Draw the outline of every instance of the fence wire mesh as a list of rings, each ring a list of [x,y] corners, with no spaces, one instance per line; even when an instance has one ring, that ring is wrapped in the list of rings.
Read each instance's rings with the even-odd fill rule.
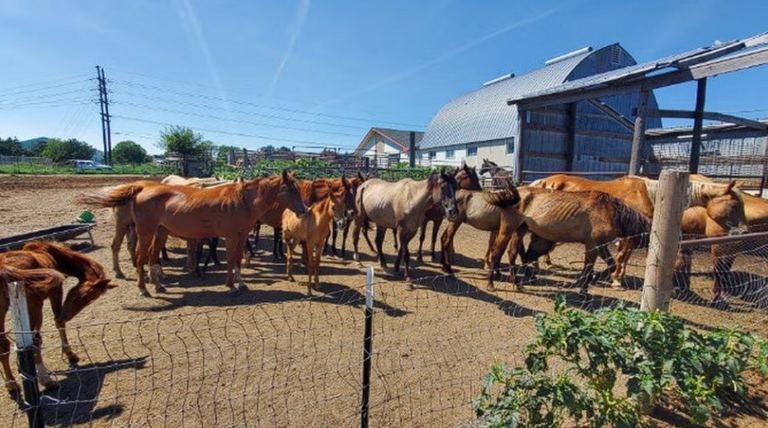
[[[360,417],[365,288],[363,271],[356,287],[328,285],[320,296],[304,297],[304,286],[296,284],[296,291],[255,291],[237,299],[209,296],[223,307],[210,309],[184,308],[171,316],[156,306],[136,304],[125,308],[136,316],[113,322],[69,326],[70,343],[82,359],[77,367],[69,367],[60,356],[58,332],[44,330],[42,354],[62,386],[44,393],[43,402],[46,425],[137,426],[358,426]],[[533,277],[516,276],[523,290],[497,278],[496,291],[486,291],[486,273],[479,261],[461,255],[461,242],[456,242],[455,276],[436,274],[430,265],[419,265],[412,292],[396,275],[376,269],[370,414],[370,426],[465,426],[474,422],[471,400],[479,395],[483,377],[496,360],[510,366],[523,365],[523,347],[535,338],[535,314],[552,310],[556,294],[565,294],[569,306],[589,311],[619,303],[636,307],[641,297],[646,250],[635,250],[622,287],[612,287],[604,274],[590,289],[591,298],[583,298],[572,285],[582,277],[584,246],[571,244],[557,246],[550,255],[555,266],[539,268]],[[735,324],[765,336],[768,313],[768,292],[766,288],[768,241],[747,240],[727,247],[735,261],[724,282],[726,294],[716,302],[714,298],[710,247],[695,247],[691,257],[690,288],[675,293],[670,312],[682,317],[690,327],[704,329]],[[27,426],[23,403],[6,400],[0,406],[0,417],[11,426]],[[604,271],[608,264],[598,260],[594,271]],[[614,243],[607,246],[615,255]]]

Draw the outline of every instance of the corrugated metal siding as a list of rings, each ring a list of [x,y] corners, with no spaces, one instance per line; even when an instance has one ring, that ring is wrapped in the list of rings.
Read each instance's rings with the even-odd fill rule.
[[[749,130],[741,130],[726,133],[703,135],[699,169],[699,173],[710,176],[743,177],[755,177],[764,175],[763,161],[765,161],[766,137],[758,132]],[[648,140],[643,168],[650,174],[659,174],[662,168],[688,171],[691,146],[691,138],[657,137]]]

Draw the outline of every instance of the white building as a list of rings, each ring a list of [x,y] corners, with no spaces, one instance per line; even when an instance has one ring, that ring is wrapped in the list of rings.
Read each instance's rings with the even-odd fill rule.
[[[423,132],[372,127],[354,151],[354,156],[360,156],[369,158],[371,167],[383,168],[387,168],[401,162],[409,162],[409,149],[411,133],[414,133],[415,141],[417,147],[423,137]]]

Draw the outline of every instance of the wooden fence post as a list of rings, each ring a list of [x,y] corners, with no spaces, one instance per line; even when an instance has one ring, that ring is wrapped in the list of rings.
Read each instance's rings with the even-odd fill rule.
[[[28,406],[26,410],[30,428],[40,428],[44,427],[43,413],[41,407],[41,397],[37,381],[37,376],[34,358],[33,333],[30,326],[24,282],[13,282],[8,284],[8,288],[10,300],[10,310],[16,336],[16,344],[17,358],[24,396],[24,400]]]
[[[666,170],[661,173],[656,196],[654,214],[646,263],[646,268],[641,301],[641,310],[648,311],[653,311],[657,309],[668,311],[672,292],[673,274],[679,243],[682,217],[687,194],[690,173]]]

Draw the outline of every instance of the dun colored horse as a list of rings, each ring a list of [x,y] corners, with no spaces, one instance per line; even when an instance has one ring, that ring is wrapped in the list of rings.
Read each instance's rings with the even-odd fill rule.
[[[359,187],[355,200],[357,211],[353,228],[354,260],[359,264],[359,238],[361,229],[367,229],[370,222],[376,223],[376,247],[381,267],[386,270],[386,263],[382,248],[385,233],[387,229],[395,229],[398,235],[400,244],[394,267],[395,272],[399,272],[400,262],[405,261],[405,279],[411,286],[409,243],[423,222],[426,211],[437,202],[442,204],[447,216],[455,215],[455,179],[452,175],[432,173],[427,180],[417,181],[408,178],[392,183],[377,179],[368,180]]]
[[[481,176],[487,174],[492,177],[492,186],[494,189],[501,190],[506,189],[512,182],[512,173],[509,171],[502,168],[496,163],[490,160],[484,158],[483,163],[479,172]]]
[[[423,262],[422,253],[423,244],[425,239],[427,224],[431,221],[433,224],[432,228],[431,257],[433,262],[438,262],[435,252],[435,246],[437,239],[437,234],[440,228],[445,215],[443,208],[440,204],[435,204],[426,212],[424,221],[420,229],[419,246],[417,256],[417,262]],[[462,167],[450,173],[455,177],[458,189],[473,190],[482,190],[475,167],[470,168],[464,163]]]
[[[43,363],[40,347],[42,339],[39,333],[42,323],[44,299],[49,299],[62,344],[62,350],[71,364],[76,364],[80,359],[71,349],[66,334],[66,323],[79,313],[84,308],[104,294],[109,289],[117,286],[104,277],[104,271],[100,264],[61,245],[43,242],[33,242],[28,244],[20,251],[11,251],[0,254],[0,267],[25,270],[36,269],[55,270],[60,274],[48,273],[50,278],[41,282],[33,279],[26,286],[31,329],[37,332],[33,340],[36,348],[35,357],[39,382],[46,387],[54,387],[58,384],[51,378]],[[0,295],[0,358],[6,378],[6,386],[11,392],[19,389],[11,372],[8,358],[10,349],[4,323],[9,306],[8,295],[3,291]],[[80,282],[68,292],[65,301],[63,297],[63,278],[58,278],[61,274],[77,277]]]
[[[288,250],[286,269],[286,274],[290,282],[294,280],[292,273],[293,263],[293,254],[296,245],[301,241],[307,260],[306,264],[308,272],[307,292],[311,297],[313,288],[319,291],[319,266],[324,244],[330,233],[331,220],[339,227],[343,229],[346,224],[348,215],[344,195],[347,191],[343,189],[339,193],[329,192],[325,199],[315,203],[309,208],[309,212],[300,217],[288,210],[283,211],[282,230],[282,238],[285,242]]]
[[[150,261],[150,278],[157,292],[165,292],[165,287],[159,282],[159,252],[164,245],[169,233],[189,238],[202,239],[213,237],[224,237],[226,241],[227,267],[227,277],[226,284],[230,291],[235,291],[234,282],[238,281],[240,290],[247,288],[241,278],[241,263],[247,237],[257,221],[277,202],[302,215],[306,209],[295,181],[286,169],[281,175],[242,183],[234,183],[206,189],[196,189],[180,186],[130,184],[119,187],[101,195],[80,195],[80,202],[110,207],[131,205],[138,239],[137,254],[137,263],[138,286],[142,295],[148,296],[144,276],[144,265]]]

